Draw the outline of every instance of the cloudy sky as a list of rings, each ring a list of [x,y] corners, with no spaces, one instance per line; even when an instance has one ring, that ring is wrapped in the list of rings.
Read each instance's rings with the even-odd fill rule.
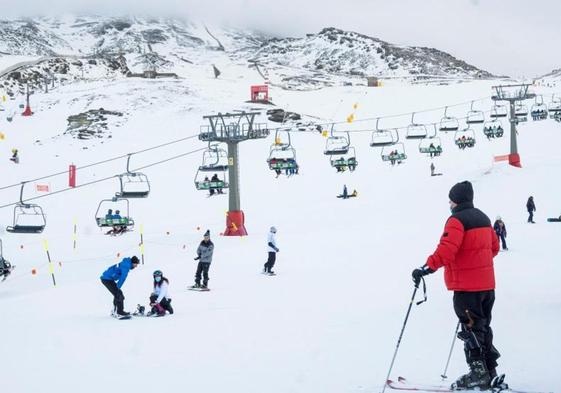
[[[561,53],[559,41],[561,37],[561,0],[308,0],[86,0],[28,0],[17,2],[10,0],[0,0],[0,8],[4,17],[17,15],[32,16],[30,12],[36,13],[87,12],[123,14],[181,15],[199,21],[210,23],[259,29],[269,33],[286,36],[301,36],[328,26],[333,26],[366,34],[397,44],[436,47],[479,67],[494,73],[529,77],[541,75],[561,66]]]

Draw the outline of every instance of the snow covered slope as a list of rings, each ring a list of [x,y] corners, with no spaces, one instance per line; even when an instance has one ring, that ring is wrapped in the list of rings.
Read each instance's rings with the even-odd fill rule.
[[[454,146],[453,134],[440,134],[445,153],[433,162],[443,177],[429,177],[430,158],[418,154],[418,142],[403,139],[409,159],[395,168],[380,160],[380,150],[368,146],[375,121],[359,122],[367,118],[418,111],[490,96],[492,80],[441,86],[414,86],[392,82],[376,90],[354,85],[299,92],[270,88],[277,106],[324,121],[343,120],[353,111],[356,119],[349,127],[360,165],[354,173],[337,174],[323,154],[326,139],[317,132],[296,132],[291,137],[301,169],[298,176],[276,179],[265,163],[273,137],[240,145],[241,195],[249,237],[228,239],[219,235],[224,229],[227,197],[208,198],[192,185],[203,151],[144,169],[153,187],[148,199],[131,200],[130,214],[138,224],[133,232],[114,238],[103,235],[93,220],[99,202],[119,191],[117,178],[37,200],[47,214],[47,228],[41,236],[1,233],[5,256],[18,268],[0,287],[0,307],[2,311],[2,390],[16,392],[182,391],[231,392],[380,392],[413,287],[410,274],[433,251],[448,214],[448,189],[455,183],[469,178],[475,185],[475,203],[492,218],[500,214],[509,229],[509,250],[496,257],[497,297],[493,318],[496,346],[502,354],[499,371],[506,372],[511,386],[534,391],[560,391],[561,381],[558,370],[561,293],[558,283],[561,225],[546,223],[544,218],[561,214],[559,181],[561,126],[551,120],[520,125],[519,139],[523,169],[491,164],[493,155],[508,153],[508,138],[487,142],[478,125],[476,147],[460,151]],[[232,60],[222,51],[210,51],[195,64],[181,63],[181,79],[87,78],[32,95],[33,117],[16,116],[10,124],[0,111],[0,197],[1,205],[18,200],[19,187],[1,188],[48,174],[126,154],[197,133],[206,113],[271,108],[246,103],[249,85],[262,80],[254,70]],[[425,382],[436,382],[443,369],[456,321],[440,271],[428,278],[429,301],[413,309],[393,374]],[[102,271],[125,256],[139,253],[140,223],[144,229],[145,265],[132,272],[124,286],[126,308],[132,310],[137,303],[146,304],[151,288],[151,272],[160,268],[170,279],[175,315],[163,318],[120,321],[110,318],[111,296],[98,280]],[[122,112],[127,121],[109,124],[109,137],[82,140],[65,133],[68,116],[99,108]],[[216,248],[208,294],[186,290],[193,281],[195,249],[208,227]],[[137,168],[206,147],[196,137],[131,157],[131,167]],[[78,171],[78,185],[125,172],[126,157]],[[275,278],[259,274],[266,257],[266,234],[271,225],[278,227],[279,252]],[[34,186],[48,184],[52,192],[66,188],[68,179],[65,175],[27,183],[24,198],[42,195]],[[452,378],[466,371],[462,352],[457,343],[448,375]],[[537,225],[526,224],[525,201],[532,194],[537,204]],[[410,115],[380,120],[380,127],[407,126]],[[42,240],[47,239],[58,287],[53,288]],[[440,121],[442,110],[417,114],[419,124]],[[360,195],[348,201],[335,198],[345,184]],[[20,148],[21,162],[16,166],[7,160],[12,147]],[[1,228],[11,223],[12,210],[0,209]],[[449,108],[449,115],[464,117],[470,105]],[[19,114],[20,95],[2,105]],[[224,72],[217,80],[208,65],[217,62]],[[78,227],[77,248],[73,250],[73,221]],[[488,112],[491,101],[476,102],[476,107]]]

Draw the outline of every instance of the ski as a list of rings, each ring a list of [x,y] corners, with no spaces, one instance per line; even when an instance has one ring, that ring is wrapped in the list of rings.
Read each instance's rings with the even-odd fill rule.
[[[388,380],[386,384],[390,388],[396,390],[437,393],[449,393],[458,392],[460,389],[452,389],[448,386],[424,384],[419,384],[410,382],[402,377],[398,377],[398,382]],[[541,391],[529,391],[507,388],[497,387],[482,391],[473,389],[471,391],[483,392],[502,393],[551,393],[553,392]],[[470,389],[466,389],[464,390],[470,391]]]

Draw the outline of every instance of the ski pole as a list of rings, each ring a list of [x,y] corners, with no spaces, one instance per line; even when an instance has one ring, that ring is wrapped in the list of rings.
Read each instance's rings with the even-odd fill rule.
[[[448,369],[456,339],[459,329],[460,325],[460,321],[458,321],[454,334],[449,353],[445,368],[443,374],[441,374],[442,380],[443,381],[447,379],[447,375],[446,374]]]
[[[398,340],[390,366],[386,379],[384,382],[383,388],[381,393],[384,393],[387,385],[387,381],[389,380],[399,348],[404,332],[411,310],[417,291],[419,287],[419,282],[417,282],[414,289],[408,308]],[[424,278],[421,278],[423,282],[423,287],[424,295],[425,299],[416,303],[418,305],[426,301],[426,287],[425,283]]]

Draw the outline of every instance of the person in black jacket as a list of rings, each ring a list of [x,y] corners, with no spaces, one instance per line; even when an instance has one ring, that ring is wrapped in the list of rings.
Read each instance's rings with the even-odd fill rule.
[[[500,216],[497,216],[496,220],[493,226],[493,227],[498,238],[501,241],[503,250],[508,250],[508,248],[506,244],[506,240],[507,232],[506,227]]]
[[[528,213],[529,213],[528,222],[529,223],[535,223],[533,220],[533,214],[536,210],[536,207],[534,201],[533,196],[530,196],[528,200],[526,205]]]

